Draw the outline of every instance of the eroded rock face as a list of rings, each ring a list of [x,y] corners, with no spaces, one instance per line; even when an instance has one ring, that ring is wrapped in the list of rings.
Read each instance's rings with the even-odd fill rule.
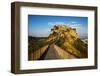
[[[51,30],[51,34],[49,36],[47,40],[47,42],[54,43],[66,51],[74,55],[79,58],[84,58],[88,57],[87,54],[87,47],[88,47],[87,43],[81,40],[78,35],[76,31],[78,31],[74,28],[72,28],[65,25],[55,25]]]
[[[63,25],[55,25],[53,29],[51,29],[51,33],[48,38],[48,41],[52,41],[52,40],[56,39],[56,40],[60,38],[61,39],[65,40],[66,42],[66,40],[70,42],[72,42],[72,41],[77,39],[78,38],[80,37],[78,35],[75,28],[73,28]]]

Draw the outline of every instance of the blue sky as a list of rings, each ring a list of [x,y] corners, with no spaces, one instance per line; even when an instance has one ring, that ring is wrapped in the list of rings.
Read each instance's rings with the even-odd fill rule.
[[[82,17],[68,16],[57,16],[43,15],[28,15],[28,34],[29,36],[38,37],[47,37],[50,33],[51,27],[52,29],[54,25],[61,24],[66,24],[66,25],[71,27],[76,28],[77,32],[78,33],[80,37],[87,37],[88,31],[88,17]]]

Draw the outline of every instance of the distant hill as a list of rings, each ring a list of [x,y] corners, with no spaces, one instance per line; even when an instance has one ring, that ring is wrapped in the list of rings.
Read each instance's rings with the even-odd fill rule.
[[[46,39],[48,38],[46,37],[36,37],[28,36],[28,40],[30,41],[35,40]]]
[[[28,36],[29,39],[46,39],[48,37],[36,37]]]

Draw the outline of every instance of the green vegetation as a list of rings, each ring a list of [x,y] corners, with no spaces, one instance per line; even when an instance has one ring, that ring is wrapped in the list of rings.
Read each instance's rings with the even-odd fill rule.
[[[28,40],[28,49],[29,53],[31,53],[35,51],[48,44],[48,42],[46,42],[46,39],[48,38],[44,37],[30,37],[29,35]]]

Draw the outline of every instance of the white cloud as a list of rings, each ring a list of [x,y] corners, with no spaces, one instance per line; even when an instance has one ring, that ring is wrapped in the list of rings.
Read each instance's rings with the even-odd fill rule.
[[[70,23],[78,23],[74,21],[73,21]]]
[[[70,27],[80,29],[78,28],[83,28],[81,24],[69,24]]]
[[[76,23],[77,24],[69,24],[70,27],[75,28],[76,28],[76,30],[79,36],[82,38],[86,37],[87,39],[88,34],[88,30],[85,26],[84,28],[84,25]]]
[[[63,22],[48,22],[48,23],[49,26],[53,26],[59,24],[66,24]]]

